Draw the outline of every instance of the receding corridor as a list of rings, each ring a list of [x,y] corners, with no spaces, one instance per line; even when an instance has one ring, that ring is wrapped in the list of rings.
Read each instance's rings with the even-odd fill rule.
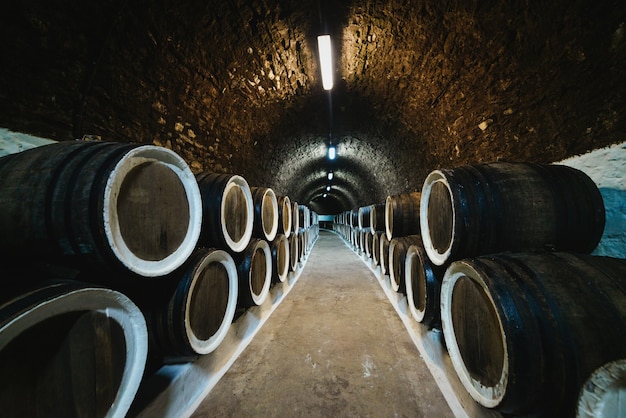
[[[288,296],[275,311],[250,344],[195,411],[193,417],[226,416],[368,416],[445,417],[453,415],[419,353],[373,274],[336,234],[322,230],[298,281]]]

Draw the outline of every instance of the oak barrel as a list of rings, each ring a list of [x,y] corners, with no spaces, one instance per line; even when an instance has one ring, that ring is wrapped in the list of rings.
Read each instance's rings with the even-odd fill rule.
[[[540,249],[589,253],[596,247],[602,235],[605,221],[605,211],[602,197],[595,183],[582,171],[562,165],[499,162],[432,171],[424,180],[420,207],[421,231],[428,256],[437,265],[467,257],[504,251],[522,251]]]
[[[243,252],[237,254],[233,254],[237,266],[239,281],[239,291],[238,306],[246,308],[253,306],[261,306],[268,296],[271,282],[272,266],[271,250],[267,241],[260,239],[252,238]]]
[[[534,414],[548,416],[573,416],[581,387],[594,370],[610,361],[626,357],[626,260],[575,254],[546,252],[542,253],[504,253],[453,262],[446,271],[441,289],[441,311],[443,332],[453,366],[466,390],[480,404],[510,414]]]
[[[395,237],[417,234],[420,233],[420,192],[413,192],[396,195],[388,196],[385,203],[385,229],[389,242]]]
[[[406,293],[405,274],[405,266],[406,252],[411,245],[421,242],[421,237],[418,235],[409,235],[407,236],[397,237],[392,239],[389,244],[389,257],[388,262],[391,287],[395,292]]]
[[[292,232],[292,209],[291,202],[288,196],[279,196],[277,199],[279,211],[279,228],[278,233],[284,234],[288,239]]]
[[[12,417],[43,416],[74,417],[112,417],[125,416],[139,387],[146,362],[148,346],[146,324],[142,313],[131,300],[119,292],[82,283],[63,281],[46,281],[11,298],[0,305],[0,406],[3,416]]]
[[[275,237],[278,231],[279,223],[279,214],[278,201],[274,191],[270,188],[256,187],[252,187],[251,191],[254,209],[253,234],[254,237],[264,239],[271,242]]]
[[[149,297],[141,297],[140,307],[146,312],[151,339],[157,347],[153,350],[167,362],[176,362],[212,352],[216,349],[226,336],[234,317],[238,298],[238,279],[237,268],[231,255],[226,250],[198,248],[186,263],[162,281],[161,290],[165,287],[164,296],[159,298],[157,288],[161,283],[155,283]]]
[[[254,216],[254,210],[250,188],[246,180],[239,175],[210,173],[201,173],[196,176],[202,199],[202,213],[203,221],[201,234],[198,242],[200,246],[223,249],[234,252],[242,252],[247,246],[252,236]]]
[[[184,263],[196,246],[200,232],[202,216],[200,193],[194,176],[183,159],[172,151],[162,147],[104,142],[66,141],[43,146],[0,158],[0,257],[7,260],[37,257],[78,264],[85,269],[130,271],[141,276],[152,277],[168,274]]]
[[[289,257],[290,255],[288,238],[283,234],[278,234],[275,239],[271,242],[272,266],[272,277],[274,282],[283,282],[287,279],[290,267],[290,261]]]

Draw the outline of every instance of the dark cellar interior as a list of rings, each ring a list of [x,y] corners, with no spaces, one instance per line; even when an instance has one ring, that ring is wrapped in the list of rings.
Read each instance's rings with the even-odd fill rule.
[[[60,141],[94,136],[103,140],[162,145],[179,153],[196,170],[242,174],[251,184],[267,186],[321,213],[335,213],[384,200],[386,196],[420,189],[425,176],[435,168],[499,160],[552,162],[617,142],[626,129],[626,42],[625,33],[626,5],[620,1],[499,2],[495,1],[275,1],[130,1],[28,1],[7,3],[1,16],[0,127]],[[336,83],[331,93],[322,90],[317,57],[316,35],[332,34]],[[324,156],[329,141],[338,146],[338,159],[329,163]],[[322,199],[328,169],[336,173],[332,191]]]
[[[465,257],[441,260],[436,279],[433,323],[415,322],[412,278],[392,277],[396,267],[408,276],[409,264],[378,260],[393,255],[391,231],[361,226],[361,216],[392,198],[406,199],[416,217],[405,215],[404,220],[418,222],[416,231],[395,234],[393,244],[409,254],[410,236],[418,236],[415,246],[423,248],[423,211],[444,226],[434,245],[438,251],[455,224],[457,214],[441,182],[427,187],[425,180],[433,171],[493,162],[554,163],[617,145],[624,156],[626,134],[626,3],[622,0],[22,0],[5,4],[0,15],[0,158],[5,130],[72,145],[77,142],[156,145],[169,165],[176,153],[189,173],[193,187],[176,183],[179,179],[161,166],[128,177],[153,194],[138,210],[128,185],[128,205],[115,206],[111,224],[121,223],[121,242],[133,234],[134,248],[145,253],[146,265],[182,242],[187,260],[180,260],[175,273],[145,273],[111,257],[113,267],[106,265],[100,277],[92,266],[79,273],[63,264],[75,256],[81,269],[92,254],[88,244],[83,252],[83,229],[91,231],[100,215],[87,214],[89,222],[76,227],[71,223],[77,201],[92,211],[100,188],[56,205],[57,178],[69,178],[59,196],[73,195],[83,184],[92,184],[75,174],[92,160],[76,161],[66,173],[62,164],[52,169],[53,186],[34,183],[45,194],[45,220],[30,229],[52,234],[44,239],[42,264],[36,259],[24,283],[6,281],[0,291],[0,369],[24,372],[13,386],[1,378],[0,405],[11,405],[7,413],[42,412],[49,403],[69,403],[66,411],[83,408],[80,397],[99,411],[75,416],[387,415],[396,401],[401,415],[489,417],[550,416],[562,401],[570,415],[577,387],[561,390],[558,383],[578,385],[586,379],[564,360],[561,369],[535,385],[557,389],[493,411],[489,394],[465,393],[466,378],[452,373],[452,362],[473,359],[471,378],[487,375],[487,392],[518,366],[505,339],[519,331],[522,354],[532,340],[554,356],[529,362],[529,374],[560,357],[560,334],[551,341],[552,310],[536,329],[505,328],[488,284],[476,285],[468,267],[452,279]],[[284,245],[258,230],[235,252],[225,245],[206,245],[223,266],[212,271],[212,285],[224,293],[214,297],[205,281],[196,306],[215,304],[213,324],[228,346],[211,357],[193,353],[161,363],[160,341],[154,342],[161,319],[155,313],[179,283],[178,268],[200,259],[190,255],[198,236],[204,238],[207,212],[219,212],[190,191],[208,173],[241,176],[251,186],[294,203],[294,220],[302,219]],[[581,252],[612,258],[603,272],[611,284],[598,285],[597,310],[586,317],[602,317],[594,338],[576,340],[583,347],[603,345],[611,361],[620,357],[621,393],[611,405],[622,405],[626,370],[622,332],[626,318],[624,157],[577,161],[593,174],[564,186],[560,177],[550,185],[552,195],[561,197],[546,225],[597,216],[588,231],[592,245]],[[103,295],[103,306],[90,313],[91,306],[74,297],[72,284],[66,296],[71,309],[13,339],[3,339],[15,298],[28,294],[33,272],[51,268],[81,279],[93,274],[96,287],[111,272],[111,292],[129,289],[131,296]],[[20,194],[28,195],[0,162],[0,260],[7,276],[21,277],[5,234],[20,215]],[[66,401],[56,399],[57,373],[71,381],[83,364],[74,356],[76,335],[95,336],[85,354],[85,368],[93,367],[93,379],[108,378],[103,398],[91,393],[89,384],[73,386]],[[115,384],[125,381],[131,328],[145,326],[147,335],[135,336],[149,362],[137,367],[128,397],[121,406],[107,401],[117,399]],[[314,381],[310,371],[332,358],[361,358],[361,345],[369,350],[352,381],[337,374]],[[323,90],[317,36],[329,33],[332,43],[334,88]],[[557,293],[568,307],[585,302],[573,300],[595,278],[587,280],[574,273],[567,297]],[[550,305],[553,294],[512,292],[520,306]],[[534,218],[493,234],[533,236]],[[502,213],[479,213],[465,224],[507,224]],[[410,378],[383,385],[387,361]],[[147,289],[124,280],[166,277],[169,283]],[[196,377],[194,366],[222,384],[197,396],[206,381]],[[234,199],[229,207],[237,229],[255,216],[243,215]],[[314,345],[325,337],[334,344],[326,358],[315,358]],[[268,279],[276,273],[276,251],[286,251],[285,277]],[[262,240],[265,259],[249,261],[246,252]],[[383,381],[366,387],[362,379],[374,372],[373,360]],[[558,238],[563,242],[579,240],[582,233],[573,227]],[[41,357],[29,339],[50,337]],[[253,282],[251,270],[264,269],[265,283]],[[483,230],[476,227],[471,242],[488,241]],[[479,179],[457,187],[482,191]],[[299,279],[314,243],[320,247]],[[558,277],[571,266],[545,267]],[[511,384],[527,385],[524,368]],[[465,347],[478,340],[476,352],[464,358]],[[533,250],[559,250],[552,240]],[[126,313],[108,316],[108,302]],[[274,312],[298,279],[299,288]],[[448,302],[440,302],[444,282],[449,286]],[[277,408],[273,392],[288,393]],[[461,289],[452,309],[452,291],[456,282]],[[241,303],[242,282],[252,300]],[[98,351],[99,343],[112,345],[110,354]],[[354,265],[346,246],[362,258]],[[16,244],[17,264],[27,259]],[[266,293],[256,302],[254,284]],[[434,193],[432,211],[423,194]],[[26,251],[43,248],[24,240]],[[159,151],[136,151],[140,159]],[[248,263],[249,278],[242,278],[242,266]],[[273,349],[282,358],[274,369]],[[336,147],[337,158],[328,158],[329,148]],[[29,400],[47,397],[34,408]],[[422,254],[421,267],[433,264]],[[506,198],[493,197],[494,208]],[[58,383],[59,393],[72,384]],[[445,304],[452,313],[442,319]],[[94,178],[106,170],[98,165]],[[489,251],[469,256],[493,256]],[[61,219],[59,226],[46,217]],[[24,388],[29,392],[13,399]]]

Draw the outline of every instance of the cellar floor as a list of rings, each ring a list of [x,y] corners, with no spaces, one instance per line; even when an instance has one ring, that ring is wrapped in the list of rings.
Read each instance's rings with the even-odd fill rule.
[[[364,416],[449,417],[453,414],[417,349],[372,272],[336,234],[322,230],[297,283],[284,301],[275,310],[247,347],[193,413],[192,417],[271,416]]]

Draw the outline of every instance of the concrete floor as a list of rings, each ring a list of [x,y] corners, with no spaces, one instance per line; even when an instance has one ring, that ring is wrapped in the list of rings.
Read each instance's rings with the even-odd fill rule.
[[[414,344],[373,274],[358,256],[335,234],[322,230],[298,281],[288,296],[276,309],[249,345],[193,413],[192,417],[240,416],[292,416],[453,417],[452,413]]]

